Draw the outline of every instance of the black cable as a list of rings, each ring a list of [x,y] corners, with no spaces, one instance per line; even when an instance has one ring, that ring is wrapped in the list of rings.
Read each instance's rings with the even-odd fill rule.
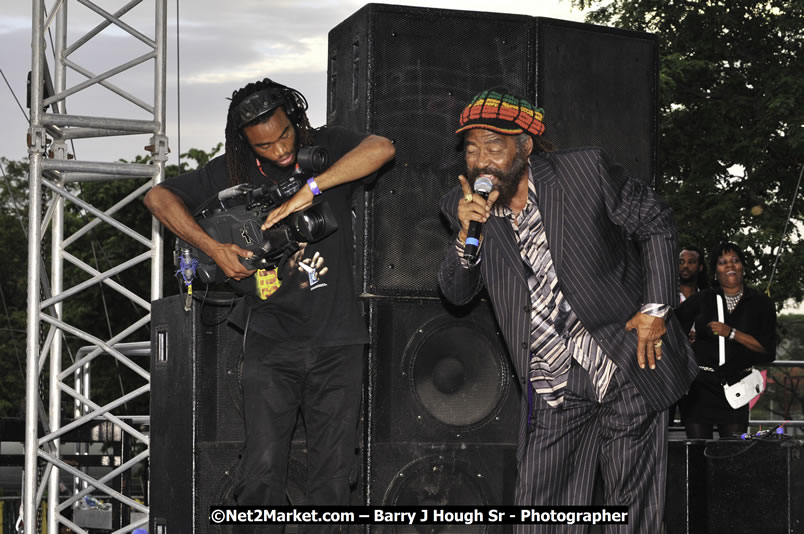
[[[804,164],[801,164],[800,171],[794,194],[793,194],[788,212],[787,218],[781,235],[776,257],[773,264],[771,273],[766,290],[766,294],[770,295],[770,290],[781,254],[782,254],[782,249],[787,232],[787,228],[792,216],[794,206],[802,180],[802,176],[804,176]]]
[[[30,119],[24,108],[21,104],[14,91],[11,85],[7,79],[1,68],[0,69],[0,74],[3,78],[17,104],[26,120],[26,122],[30,122]]]
[[[704,450],[704,457],[711,459],[720,460],[734,458],[744,454],[758,443],[758,441],[745,442],[741,440],[720,440],[713,443],[707,443],[707,444]],[[736,452],[731,454],[717,455],[710,452],[710,448],[714,443],[721,444],[729,443],[730,445],[739,444],[740,446]],[[744,442],[748,444],[746,446],[742,446]]]
[[[176,58],[177,94],[177,141],[178,163],[178,173],[181,174],[181,117],[180,66],[180,24],[179,9],[180,1],[176,0]]]
[[[48,27],[48,37],[50,41],[51,50],[54,60],[54,64],[56,61],[56,55],[55,46],[53,42],[52,29],[51,27]],[[72,150],[74,157],[76,154],[74,139],[70,139],[70,143]],[[60,112],[59,107],[55,102],[52,106],[53,111],[58,114]],[[66,98],[61,101],[61,103],[64,109],[64,113],[67,114],[66,103]],[[43,6],[44,15],[47,17],[47,7]],[[45,66],[49,71],[49,67],[47,62],[45,59]],[[48,71],[46,78],[50,81],[50,75]],[[53,92],[55,93],[55,88],[53,88]]]
[[[202,324],[209,327],[215,327],[220,325],[227,321],[233,310],[238,299],[236,297],[228,298],[209,297],[208,285],[202,297],[200,298],[193,294],[193,299],[201,302],[201,311],[200,316]],[[210,323],[204,320],[203,314],[204,308],[207,303],[217,306],[229,305],[223,316],[219,321]]]
[[[3,289],[2,288],[2,284],[0,284],[0,299],[5,313],[9,328],[8,329],[14,352],[16,356],[20,370],[21,375],[20,375],[23,382],[26,375],[25,370],[16,341],[16,330],[12,328],[12,324]]]

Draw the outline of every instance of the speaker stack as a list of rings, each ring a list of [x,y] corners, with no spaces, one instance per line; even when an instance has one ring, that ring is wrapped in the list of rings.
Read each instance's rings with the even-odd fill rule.
[[[458,310],[439,298],[437,269],[453,237],[440,215],[439,202],[464,170],[460,141],[454,133],[461,110],[477,92],[503,86],[546,109],[547,137],[560,147],[602,145],[635,176],[654,184],[657,140],[657,40],[651,35],[528,16],[368,4],[329,32],[327,123],[387,137],[395,143],[398,155],[370,189],[357,195],[355,210],[355,280],[365,302],[370,328],[369,362],[364,397],[364,448],[361,484],[354,501],[368,504],[511,505],[515,483],[515,454],[521,395],[491,308],[483,297]],[[206,518],[209,503],[230,503],[232,474],[242,445],[243,429],[239,382],[241,337],[225,323],[229,305],[197,302],[186,313],[182,296],[156,301],[152,307],[152,440],[151,532],[216,532]],[[295,436],[289,478],[289,502],[304,494],[303,436]],[[494,533],[493,527],[482,525],[431,527],[428,532]],[[387,532],[408,532],[405,526],[388,526]]]
[[[504,87],[546,108],[547,137],[560,146],[603,146],[634,175],[653,183],[656,161],[657,123],[657,42],[654,36],[555,20],[503,14],[369,4],[329,32],[328,124],[384,136],[395,142],[397,157],[358,201],[356,260],[358,284],[368,305],[371,328],[369,378],[367,382],[366,501],[370,504],[512,504],[515,484],[515,451],[520,413],[520,386],[514,377],[489,303],[480,297],[470,308],[454,309],[439,297],[436,272],[448,246],[453,246],[451,231],[440,215],[439,202],[464,170],[460,141],[454,134],[461,111],[474,95],[487,88]],[[491,532],[491,526],[461,526],[461,532]],[[386,527],[389,532],[409,532],[403,527]]]
[[[399,505],[431,505],[512,504],[515,475],[514,455],[517,433],[519,388],[512,376],[505,349],[487,302],[479,302],[470,310],[452,310],[436,299],[390,299],[372,298],[370,304],[372,322],[371,369],[368,386],[369,442],[367,492],[370,504]],[[475,525],[469,532],[482,532],[484,527]],[[393,532],[408,532],[400,527],[394,527]]]
[[[190,311],[184,310],[185,296],[177,295],[153,301],[151,311],[151,353],[150,532],[162,532],[212,534],[230,532],[231,528],[208,524],[209,505],[233,504],[232,487],[234,471],[239,462],[244,436],[243,408],[240,376],[242,356],[242,334],[227,323],[234,294],[216,293],[201,299],[193,299]],[[304,494],[306,482],[306,466],[303,425],[298,424],[292,440],[286,496],[289,504],[298,503]]]
[[[739,532],[760,532],[764,534],[792,534],[804,531],[804,513],[800,504],[804,501],[804,441],[785,437],[772,437],[763,439],[704,441],[670,441],[665,520],[666,533],[671,534],[723,534]]]
[[[366,194],[358,211],[359,235],[357,266],[364,292],[371,295],[432,296],[438,293],[435,273],[451,235],[439,216],[440,196],[459,183],[456,178],[464,169],[460,140],[454,133],[463,107],[481,90],[503,86],[545,108],[546,136],[560,147],[602,146],[634,176],[655,185],[658,130],[658,42],[653,35],[558,20],[492,13],[369,4],[335,27],[329,34],[328,123],[384,136],[394,141],[398,153],[393,164]]]

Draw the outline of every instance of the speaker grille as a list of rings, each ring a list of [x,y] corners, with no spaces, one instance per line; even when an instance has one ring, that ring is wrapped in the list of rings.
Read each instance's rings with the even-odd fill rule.
[[[376,505],[391,506],[496,506],[513,504],[516,473],[514,459],[516,446],[439,446],[420,444],[381,444],[374,453],[376,457],[385,459],[374,471],[371,503]],[[397,525],[371,530],[374,532],[401,533],[497,533],[503,530],[501,526],[476,525],[419,525],[413,526]]]
[[[530,55],[531,27],[529,17],[505,16],[489,18],[477,13],[430,10],[387,11],[383,16],[372,19],[371,64],[375,70],[372,74],[372,102],[370,130],[393,140],[398,151],[393,167],[379,179],[369,194],[372,209],[370,230],[369,293],[385,295],[437,295],[436,272],[452,233],[438,216],[440,198],[455,185],[463,164],[455,129],[462,108],[480,89],[491,86],[504,86],[526,95],[532,79]]]
[[[649,34],[549,19],[501,14],[369,4],[329,32],[328,123],[386,136],[394,142],[398,152],[394,162],[368,191],[360,209],[365,212],[356,262],[363,292],[379,296],[438,296],[436,272],[452,234],[441,219],[439,205],[442,195],[454,186],[464,167],[458,139],[454,134],[462,108],[480,90],[503,86],[546,109],[546,136],[564,148],[595,145],[603,147],[634,176],[655,184],[658,131],[658,98],[657,39]]]
[[[209,507],[213,505],[234,505],[233,490],[234,474],[239,462],[242,446],[241,442],[202,442],[197,445],[198,490],[196,497],[198,518],[196,531],[200,534],[232,534],[236,531],[234,525],[215,525],[209,523]],[[306,454],[301,444],[293,444],[288,465],[286,496],[287,500],[286,504],[291,506],[304,504],[303,500],[305,495],[307,474],[306,465]],[[298,525],[292,524],[286,526],[285,533],[290,534],[298,532]]]
[[[473,321],[460,321],[446,314],[434,318],[417,328],[403,355],[403,367],[409,379],[408,385],[412,396],[425,412],[443,424],[462,430],[472,428],[482,424],[493,416],[508,392],[509,381],[505,355],[494,333],[482,328],[475,328]]]
[[[706,518],[706,532],[715,534],[735,532],[760,532],[767,534],[801,532],[804,526],[801,504],[804,500],[804,479],[800,476],[804,469],[802,454],[803,441],[795,440],[783,441],[763,440],[752,441],[721,440],[708,443],[704,452],[707,462],[705,488],[707,509]]]
[[[483,300],[468,308],[456,309],[438,300],[406,299],[377,299],[371,301],[373,378],[371,400],[375,405],[373,412],[373,435],[378,441],[407,442],[421,440],[428,442],[515,443],[517,432],[519,389],[513,377],[507,354],[489,304]]]
[[[657,84],[657,39],[652,35],[547,19],[536,19],[539,30],[539,76],[538,85],[539,105],[545,108],[547,127],[545,135],[560,147],[599,146],[605,148],[632,176],[655,185],[658,125]]]
[[[151,530],[156,531],[156,525],[164,526],[168,531],[229,534],[233,528],[209,525],[209,505],[233,504],[232,485],[242,446],[244,427],[242,415],[241,368],[242,336],[226,322],[232,307],[228,304],[232,294],[212,294],[206,304],[194,301],[191,313],[184,312],[184,296],[176,295],[155,301],[152,305],[151,386],[151,472],[150,492],[151,498]],[[306,488],[306,458],[304,426],[299,416],[292,438],[286,490],[289,505],[303,504]],[[164,344],[167,357],[163,361],[158,358],[160,344]],[[297,532],[297,525],[288,525],[286,533]],[[359,492],[354,492],[353,501],[359,503]]]
[[[213,505],[235,505],[232,491],[233,477],[239,461],[239,456],[242,444],[238,442],[203,442],[198,444],[197,451],[198,490],[195,495],[197,508],[197,525],[195,531],[201,534],[230,534],[235,531],[232,525],[210,525],[209,518],[209,507]]]

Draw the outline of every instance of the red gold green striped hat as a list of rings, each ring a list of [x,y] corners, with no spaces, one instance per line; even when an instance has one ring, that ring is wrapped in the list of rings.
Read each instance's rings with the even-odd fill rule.
[[[455,133],[460,133],[473,128],[482,128],[506,135],[516,135],[526,132],[537,136],[542,134],[545,128],[543,122],[544,110],[533,106],[525,100],[516,96],[508,94],[504,90],[490,89],[482,92],[474,97],[470,104],[465,107],[460,117],[460,127]]]

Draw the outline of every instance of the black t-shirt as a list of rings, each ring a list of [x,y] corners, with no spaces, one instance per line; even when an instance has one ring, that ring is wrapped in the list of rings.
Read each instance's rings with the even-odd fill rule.
[[[237,285],[246,294],[230,316],[230,321],[244,329],[248,317],[248,327],[276,343],[297,346],[328,346],[366,343],[369,338],[353,283],[352,191],[357,182],[352,182],[322,192],[317,201],[328,202],[337,222],[338,230],[320,241],[304,245],[299,260],[307,265],[307,271],[293,261],[286,265],[279,283],[275,272],[263,270]],[[224,155],[212,160],[199,169],[168,180],[161,184],[181,197],[191,212],[219,191],[229,187],[228,172]],[[316,129],[314,143],[326,149],[331,165],[361,142],[366,137],[341,127]],[[249,182],[257,186],[277,183],[287,178],[293,169],[285,169],[266,163],[262,164],[263,175],[257,166],[256,162],[249,170]],[[372,180],[373,176],[363,179],[363,183]]]

